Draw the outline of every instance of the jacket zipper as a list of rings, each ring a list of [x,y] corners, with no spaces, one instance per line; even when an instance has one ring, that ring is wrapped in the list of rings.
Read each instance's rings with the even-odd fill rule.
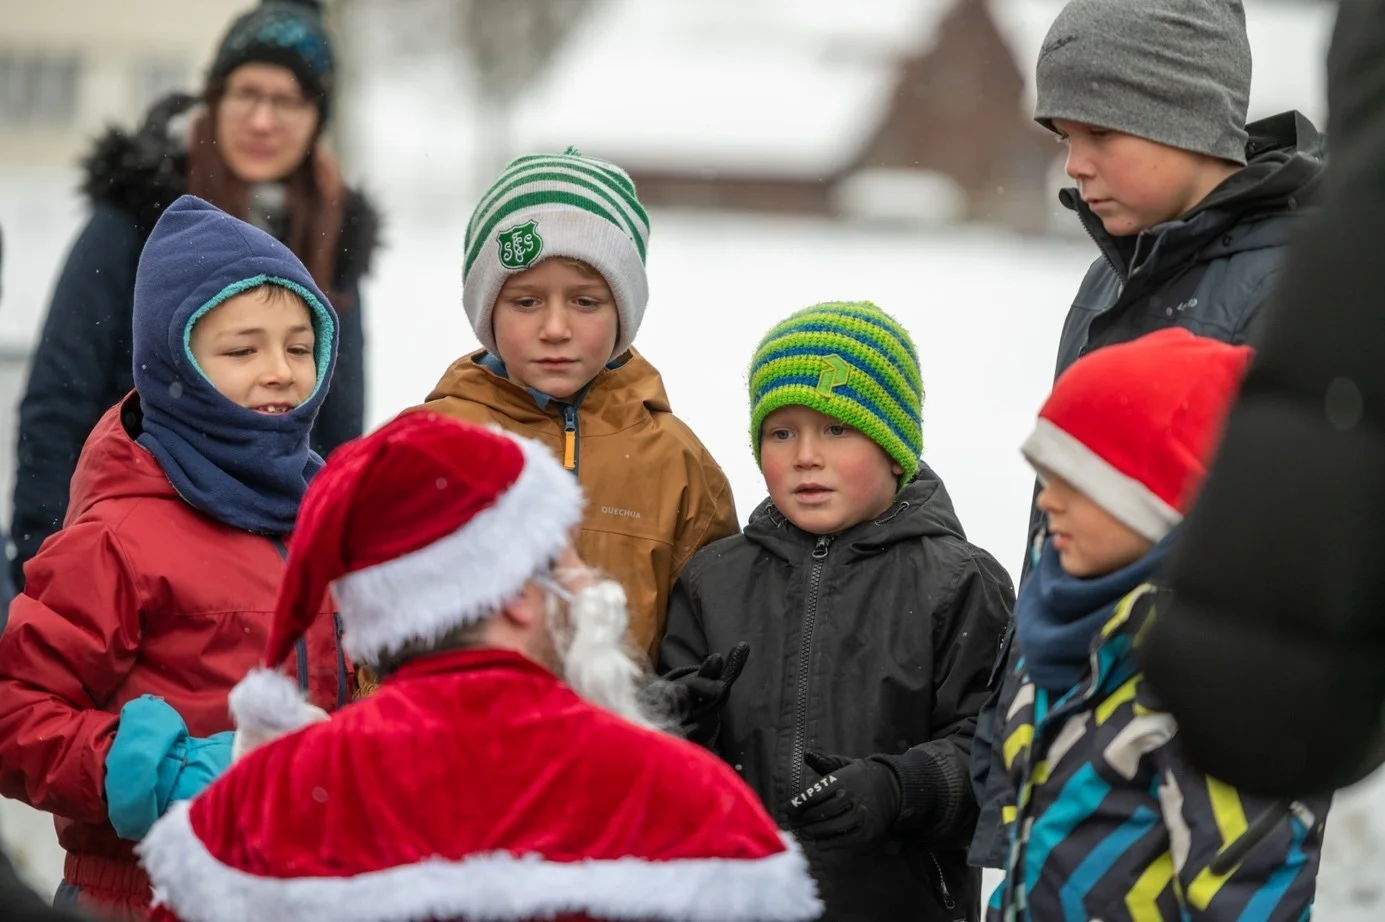
[[[308,658],[306,636],[300,636],[295,646],[299,691],[306,695],[309,691]],[[288,549],[282,538],[273,535],[270,539],[281,559],[286,562],[288,557]]]
[[[810,573],[808,598],[805,603],[803,627],[799,651],[799,669],[795,705],[795,726],[791,759],[791,790],[796,792],[802,788],[803,759],[805,755],[809,682],[812,648],[822,573],[832,538],[831,536],[819,536],[811,555],[814,562]]]
[[[334,622],[338,679],[338,708],[344,707],[349,702],[349,685],[342,639],[343,629],[340,614],[335,612],[333,616]]]
[[[947,886],[941,865],[931,850],[926,852],[936,871],[937,888],[942,898],[944,907],[949,910],[956,909],[956,902]]]
[[[1089,224],[1088,218],[1079,205],[1073,209],[1084,231],[1092,241],[1107,263],[1119,279],[1123,288],[1127,278],[1126,273],[1121,270],[1103,242]]]
[[[1128,282],[1127,276],[1119,267],[1088,222],[1086,215],[1078,208],[1076,212],[1081,226],[1092,241],[1097,247],[1103,258],[1112,270],[1118,280],[1119,288],[1116,297],[1117,304]],[[1089,345],[1091,338],[1091,323],[1108,313],[1112,308],[1108,308],[1093,315],[1092,321],[1088,323],[1081,343],[1078,347],[1077,356],[1073,359],[1084,357],[1090,350]]]
[[[1089,683],[1080,695],[1074,695],[1044,715],[1041,728],[1036,712],[1030,749],[1031,757],[1019,790],[1023,791],[1029,784],[1032,777],[1033,755],[1045,744],[1056,722],[1061,727],[1069,718],[1089,703],[1099,690],[1102,680],[1098,649],[1089,652],[1089,662],[1092,673]],[[1034,806],[1035,798],[1031,792],[1026,807],[1017,812],[1013,827],[1017,830],[1016,845],[1019,851],[1011,855],[1012,861],[1007,863],[1012,871],[1018,864],[1018,859],[1021,853],[1027,854],[1029,844],[1027,834],[1020,834],[1029,810]],[[1005,886],[1012,895],[1022,884],[1022,879],[1011,880],[1015,876],[1007,872]]]
[[[565,469],[576,474],[578,470],[578,459],[577,444],[578,430],[577,409],[574,405],[564,404],[563,409],[564,441],[563,462]]]

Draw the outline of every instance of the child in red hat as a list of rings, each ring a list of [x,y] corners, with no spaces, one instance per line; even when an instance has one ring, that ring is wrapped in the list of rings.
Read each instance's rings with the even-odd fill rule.
[[[1305,918],[1314,893],[1327,800],[1281,804],[1254,798],[1198,771],[1183,757],[1175,723],[1144,681],[1135,657],[1145,627],[1169,598],[1156,577],[1219,440],[1221,427],[1252,355],[1251,350],[1171,329],[1091,353],[1060,376],[1022,450],[1044,485],[1037,502],[1049,526],[1033,571],[1016,604],[1015,625],[1021,659],[1005,681],[1013,686],[1002,744],[1009,786],[1003,815],[1010,843],[1007,878],[991,899],[991,920],[1111,917],[1152,919],[1237,918],[1292,921]]]

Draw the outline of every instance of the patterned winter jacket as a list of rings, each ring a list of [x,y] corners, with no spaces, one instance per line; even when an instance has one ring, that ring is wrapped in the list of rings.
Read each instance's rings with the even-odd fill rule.
[[[1137,667],[1134,652],[1157,607],[1169,604],[1168,591],[1146,583],[1121,601],[1093,645],[1089,678],[1064,695],[1052,694],[1030,682],[1022,659],[1005,679],[1016,691],[1004,726],[1004,758],[1010,783],[1002,814],[1010,845],[1006,879],[992,896],[987,922],[1218,920],[1254,919],[1258,922],[1300,922],[1310,917],[1328,798],[1288,803],[1251,797],[1193,768],[1183,756],[1174,719],[1162,709]]]

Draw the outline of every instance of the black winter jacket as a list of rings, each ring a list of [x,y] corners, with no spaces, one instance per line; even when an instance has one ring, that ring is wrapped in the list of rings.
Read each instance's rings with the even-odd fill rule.
[[[1318,189],[1325,148],[1324,138],[1303,115],[1291,111],[1248,125],[1247,166],[1228,178],[1188,215],[1127,238],[1111,237],[1073,188],[1059,194],[1064,205],[1073,210],[1102,253],[1089,268],[1066,319],[1058,351],[1055,379],[1081,356],[1103,346],[1126,342],[1166,327],[1181,326],[1197,334],[1237,345],[1256,338],[1264,305],[1279,274],[1286,251]],[[998,696],[989,702],[979,718],[973,776],[981,811],[970,859],[975,866],[1004,867],[1007,845],[1001,822],[1004,771],[991,774],[991,765],[998,764],[999,724],[1009,702],[998,701]],[[1022,575],[1029,573],[1033,540],[1041,526],[1041,515],[1033,505]]]
[[[1385,438],[1385,267],[1379,244],[1385,220],[1385,1],[1343,0],[1328,57],[1328,96],[1333,150],[1322,208],[1286,259],[1282,280],[1268,308],[1264,337],[1199,500],[1190,512],[1170,567],[1176,601],[1154,626],[1146,650],[1145,670],[1178,720],[1184,745],[1206,770],[1242,788],[1265,794],[1298,797],[1351,784],[1374,770],[1385,756]]]
[[[1248,125],[1247,166],[1229,177],[1187,215],[1130,237],[1111,237],[1074,188],[1062,190],[1059,200],[1074,213],[1102,252],[1091,266],[1072,304],[1060,339],[1055,378],[1079,357],[1099,347],[1129,341],[1168,326],[1182,326],[1198,335],[1241,345],[1253,336],[1264,304],[1278,275],[1287,245],[1301,224],[1302,208],[1315,197],[1325,143],[1310,121],[1297,112],[1288,112]]]
[[[18,589],[23,587],[22,567],[47,537],[61,527],[68,505],[69,483],[85,440],[101,415],[132,389],[131,330],[135,273],[143,244],[162,211],[186,190],[185,146],[170,134],[170,121],[194,105],[194,98],[178,95],[158,103],[135,135],[111,128],[84,163],[86,174],[83,190],[93,206],[91,218],[74,243],[57,282],[19,410],[16,478],[13,504],[11,573]],[[323,455],[363,431],[365,402],[364,333],[359,287],[377,243],[377,216],[369,201],[353,190],[347,197],[334,290],[347,296],[339,309],[339,356],[334,377],[313,433],[313,448]]]
[[[979,875],[967,868],[964,855],[976,814],[966,774],[974,723],[1015,597],[1009,576],[990,555],[968,543],[945,489],[925,465],[884,515],[832,538],[814,537],[789,524],[768,501],[754,512],[743,534],[712,543],[693,557],[675,585],[660,659],[663,670],[694,664],[743,640],[751,646],[749,659],[722,715],[716,750],[754,788],[778,823],[785,825],[788,800],[817,777],[802,764],[803,752],[810,749],[855,758],[885,753],[901,779],[904,816],[888,839],[859,851],[823,851],[804,843],[827,907],[824,920],[951,922],[978,917]]]

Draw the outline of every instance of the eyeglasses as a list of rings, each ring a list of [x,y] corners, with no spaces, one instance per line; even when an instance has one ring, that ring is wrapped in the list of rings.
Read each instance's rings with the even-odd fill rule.
[[[556,568],[548,574],[533,577],[533,582],[565,602],[571,603],[579,591],[593,583],[597,575],[595,571],[586,567],[578,568]]]
[[[537,576],[533,578],[534,583],[549,593],[565,602],[569,603],[574,599],[574,594],[554,580],[545,576]]]
[[[264,104],[268,104],[277,123],[286,126],[300,126],[309,120],[315,107],[313,102],[300,96],[266,94],[254,88],[244,87],[228,91],[222,98],[221,109],[227,117],[238,120],[248,119]]]

